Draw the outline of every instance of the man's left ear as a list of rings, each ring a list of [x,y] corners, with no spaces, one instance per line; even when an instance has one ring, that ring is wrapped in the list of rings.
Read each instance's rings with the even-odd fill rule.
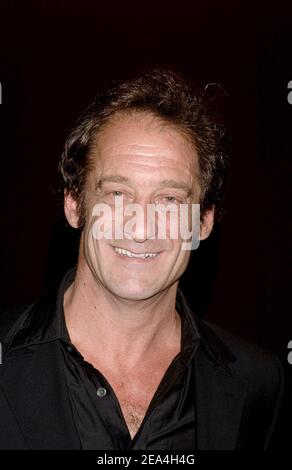
[[[214,216],[215,210],[214,205],[212,208],[207,210],[204,214],[203,219],[200,224],[200,240],[205,240],[210,234],[213,228],[214,222]]]

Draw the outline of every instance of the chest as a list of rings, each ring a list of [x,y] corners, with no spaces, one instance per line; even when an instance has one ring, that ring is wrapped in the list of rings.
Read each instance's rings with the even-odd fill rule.
[[[150,403],[151,399],[150,398],[147,404],[143,403],[139,400],[134,401],[129,399],[126,397],[124,398],[120,398],[119,401],[120,406],[131,437],[133,439],[135,435],[138,431],[141,425],[146,413],[148,407]]]
[[[162,379],[164,372],[160,374],[156,374],[155,377],[149,377],[148,380],[139,380],[128,377],[124,377],[123,379],[116,381],[112,381],[112,387],[116,395],[130,434],[132,439],[139,429],[146,414],[147,410],[154,395]]]
[[[93,363],[94,367],[100,370],[110,384],[115,394],[121,409],[125,421],[132,439],[139,429],[149,407],[151,401],[164,378],[172,361],[178,352],[176,349],[169,354],[161,357],[154,363],[145,364],[137,369],[134,373],[128,372],[126,368],[118,367],[105,367],[104,364],[99,364]]]
[[[164,364],[164,366],[137,376],[125,375],[121,377],[112,377],[110,382],[117,398],[121,409],[130,434],[132,439],[139,429],[149,407],[150,403],[166,372],[167,367]]]

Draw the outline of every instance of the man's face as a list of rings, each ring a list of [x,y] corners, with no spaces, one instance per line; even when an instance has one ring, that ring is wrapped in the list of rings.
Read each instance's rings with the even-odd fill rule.
[[[198,158],[195,149],[183,135],[172,126],[163,123],[157,118],[145,113],[138,113],[130,115],[122,115],[112,120],[98,136],[92,154],[95,168],[88,177],[86,195],[86,223],[82,236],[82,262],[87,263],[96,281],[111,293],[122,298],[139,300],[149,298],[167,288],[180,278],[189,261],[190,251],[181,249],[183,240],[179,237],[175,239],[169,237],[169,217],[167,221],[167,237],[159,240],[156,223],[147,227],[146,204],[183,204],[199,203]],[[124,207],[130,203],[137,203],[144,209],[145,219],[137,221],[135,236],[115,240],[114,233],[111,239],[96,239],[93,228],[97,218],[92,215],[97,204],[104,203],[112,208],[113,227],[114,225],[116,201],[122,201]],[[129,217],[125,217],[123,224],[124,236],[127,231],[125,223]]]

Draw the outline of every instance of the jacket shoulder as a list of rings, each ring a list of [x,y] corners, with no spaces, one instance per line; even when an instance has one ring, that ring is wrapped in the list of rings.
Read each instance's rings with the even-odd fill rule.
[[[31,305],[29,304],[23,304],[21,305],[13,306],[8,308],[4,308],[0,309],[0,342],[3,342],[11,329],[17,322],[24,313],[29,309]]]
[[[279,385],[283,378],[283,368],[279,358],[277,356],[263,348],[249,341],[245,340],[217,325],[205,320],[201,320],[201,322],[208,331],[213,335],[230,351],[234,358],[230,365],[234,372],[250,380],[254,380],[265,384],[270,383]]]
[[[286,417],[288,408],[287,399],[287,382],[285,378],[283,366],[279,358],[270,352],[248,341],[241,339],[234,334],[214,324],[201,320],[204,332],[216,341],[229,352],[229,357],[234,358],[229,361],[228,365],[233,375],[241,379],[246,385],[246,404],[245,409],[247,413],[244,420],[249,436],[254,428],[249,424],[255,421],[256,434],[260,435],[261,426],[265,431],[265,438],[264,449],[284,449],[288,448],[288,439],[287,434],[288,430],[287,419]],[[244,429],[244,423],[241,428]]]

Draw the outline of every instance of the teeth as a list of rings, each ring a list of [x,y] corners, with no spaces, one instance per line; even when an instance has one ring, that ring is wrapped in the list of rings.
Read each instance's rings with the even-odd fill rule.
[[[115,247],[114,246],[115,251],[120,254],[125,256],[139,258],[145,259],[148,258],[154,258],[159,253],[147,253],[135,254],[127,250]]]

